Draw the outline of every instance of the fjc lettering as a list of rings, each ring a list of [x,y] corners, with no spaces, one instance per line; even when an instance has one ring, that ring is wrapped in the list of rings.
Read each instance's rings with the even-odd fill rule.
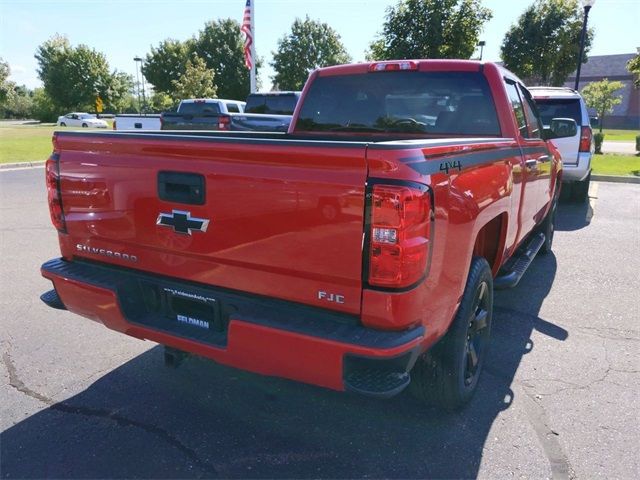
[[[343,295],[335,294],[322,291],[318,291],[318,299],[330,302],[341,304],[343,304],[345,300]]]

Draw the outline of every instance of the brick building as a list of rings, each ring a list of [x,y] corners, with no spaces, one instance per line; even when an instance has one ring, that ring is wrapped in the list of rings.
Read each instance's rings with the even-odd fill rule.
[[[627,70],[626,63],[637,54],[625,54],[589,56],[587,63],[583,64],[581,71],[579,87],[580,92],[588,83],[605,79],[623,82],[624,88],[617,93],[622,95],[622,103],[614,107],[613,113],[605,118],[605,128],[629,128],[640,129],[640,89],[633,87],[633,75]],[[572,88],[575,86],[575,70],[566,81],[565,86]]]

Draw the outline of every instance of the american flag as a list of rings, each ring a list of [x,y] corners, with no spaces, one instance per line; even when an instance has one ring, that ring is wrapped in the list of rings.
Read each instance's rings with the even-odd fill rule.
[[[247,0],[244,12],[242,25],[241,26],[241,32],[244,33],[245,37],[244,47],[245,65],[247,69],[251,70],[253,64],[253,60],[251,52],[252,42],[253,44],[253,33],[251,29],[251,23],[252,9],[251,0]]]

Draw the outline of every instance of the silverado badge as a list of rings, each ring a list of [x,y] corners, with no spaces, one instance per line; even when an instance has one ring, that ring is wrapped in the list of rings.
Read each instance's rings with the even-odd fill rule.
[[[186,211],[173,210],[171,213],[160,213],[157,219],[156,224],[161,226],[172,227],[175,232],[191,235],[193,230],[194,231],[206,232],[209,223],[209,219],[204,219],[192,217],[190,212]]]

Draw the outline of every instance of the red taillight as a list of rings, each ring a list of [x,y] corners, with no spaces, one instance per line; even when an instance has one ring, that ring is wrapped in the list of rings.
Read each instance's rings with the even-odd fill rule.
[[[579,150],[581,152],[590,152],[591,148],[592,138],[592,131],[591,127],[587,126],[581,127],[581,132]]]
[[[226,130],[224,131],[230,130],[230,126],[231,120],[229,116],[224,116],[224,115],[219,117],[218,124],[218,129],[221,130]]]
[[[402,71],[400,70],[409,71],[413,71],[418,70],[418,66],[417,62],[411,61],[396,61],[392,62],[382,62],[372,63],[369,68],[370,72],[397,71]]]
[[[382,287],[395,288],[407,287],[419,281],[425,275],[428,260],[430,231],[432,210],[429,192],[423,189],[406,186],[382,185],[373,185],[371,197],[371,209],[369,269],[368,281],[370,285]]]
[[[59,171],[58,154],[54,152],[54,153],[46,162],[45,170],[46,174],[46,184],[51,220],[54,226],[58,231],[63,233],[66,232],[66,227],[63,209],[62,206],[60,184]]]

